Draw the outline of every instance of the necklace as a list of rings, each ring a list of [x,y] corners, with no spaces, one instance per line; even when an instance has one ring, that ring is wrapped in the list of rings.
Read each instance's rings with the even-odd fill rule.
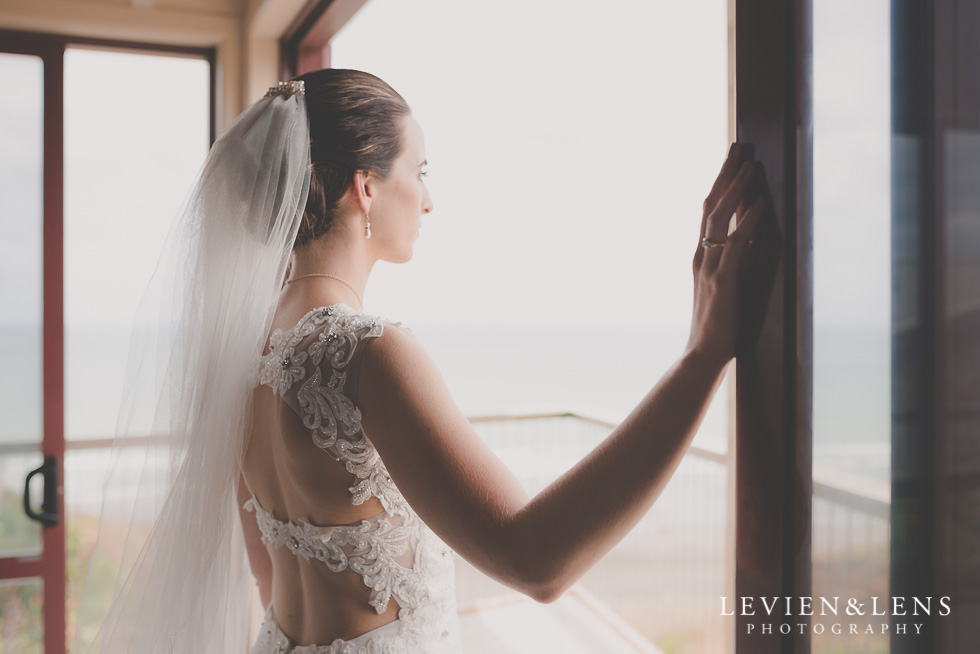
[[[347,281],[335,275],[323,273],[309,273],[291,279],[286,281],[286,284],[308,277],[324,277],[333,279],[346,285],[355,295],[362,306],[363,306],[363,301],[357,290]]]

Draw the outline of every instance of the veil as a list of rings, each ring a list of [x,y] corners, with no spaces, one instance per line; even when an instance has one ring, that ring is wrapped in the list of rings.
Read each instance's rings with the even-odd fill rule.
[[[246,651],[251,582],[236,499],[251,402],[251,376],[264,347],[308,195],[310,179],[310,137],[303,81],[281,82],[237,117],[214,143],[167,236],[163,251],[137,310],[129,346],[123,396],[105,484],[98,535],[84,582],[72,652],[215,652],[241,654]]]

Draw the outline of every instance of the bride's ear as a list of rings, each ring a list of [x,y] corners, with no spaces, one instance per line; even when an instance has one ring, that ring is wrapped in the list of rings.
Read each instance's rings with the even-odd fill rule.
[[[359,208],[361,213],[368,214],[370,211],[371,205],[374,195],[376,177],[370,171],[364,170],[355,171],[349,192],[351,195],[351,201]]]

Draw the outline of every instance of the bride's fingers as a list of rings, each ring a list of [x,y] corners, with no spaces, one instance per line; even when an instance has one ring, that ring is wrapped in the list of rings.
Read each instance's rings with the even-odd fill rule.
[[[734,231],[742,222],[746,213],[752,208],[756,200],[759,196],[759,191],[754,183],[750,183],[750,186],[739,200],[735,213],[735,220],[730,231]]]
[[[729,153],[708,195],[703,204],[702,220],[698,237],[698,244],[700,249],[701,238],[706,234],[708,217],[716,206],[720,197],[729,186],[737,174],[742,158],[742,149],[739,144],[733,143],[730,148]]]
[[[755,199],[755,195],[750,187],[740,199],[735,213],[736,219],[735,224],[736,228],[741,222],[745,214],[753,206]]]
[[[752,178],[754,165],[752,161],[745,161],[741,166],[737,175],[721,197],[707,218],[705,235],[712,241],[724,241],[728,233],[729,223],[738,203],[743,197]]]
[[[757,227],[766,204],[766,198],[760,194],[749,209],[745,212],[736,229],[728,236],[724,250],[720,257],[717,270],[721,274],[728,274],[732,271],[739,270],[739,265],[748,245],[754,237]]]
[[[727,244],[729,224],[737,205],[741,201],[752,178],[754,167],[752,162],[746,160],[740,168],[738,173],[713,210],[706,218],[703,238],[715,244]],[[721,258],[725,245],[708,245],[700,258],[700,263],[710,269],[717,266]]]
[[[728,156],[721,169],[705,201],[704,206],[705,213],[710,213],[722,195],[729,186],[737,174],[743,159],[743,150],[737,143],[733,143],[729,151]]]

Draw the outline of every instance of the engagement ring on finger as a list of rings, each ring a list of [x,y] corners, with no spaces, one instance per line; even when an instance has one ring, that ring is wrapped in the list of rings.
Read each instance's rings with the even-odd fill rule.
[[[701,246],[705,248],[723,247],[725,243],[722,241],[715,242],[710,240],[706,237],[702,237]]]

